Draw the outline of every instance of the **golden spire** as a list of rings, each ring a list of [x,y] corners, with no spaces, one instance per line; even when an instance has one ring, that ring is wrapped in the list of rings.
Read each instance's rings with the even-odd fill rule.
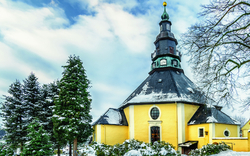
[[[164,20],[169,20],[169,16],[166,11],[166,8],[167,4],[164,0],[163,4],[164,8],[164,11],[161,17],[163,21]]]
[[[167,4],[164,0],[163,5],[163,6],[167,6]]]

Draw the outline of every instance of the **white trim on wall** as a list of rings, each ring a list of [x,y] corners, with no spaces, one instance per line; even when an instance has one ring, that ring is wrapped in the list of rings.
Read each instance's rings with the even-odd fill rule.
[[[101,143],[101,125],[98,124],[97,127],[97,142],[100,143]]]
[[[226,137],[230,137],[231,133],[228,129],[227,127],[223,132],[223,135]],[[226,130],[228,132],[228,136],[225,135]]]
[[[210,123],[209,126],[209,135],[208,133],[209,137],[209,143],[212,144],[212,138],[216,137],[215,136],[215,123]]]
[[[240,137],[240,125],[238,125],[237,128],[237,137]]]
[[[162,141],[162,129],[161,125],[162,121],[160,120],[161,114],[161,110],[158,106],[154,105],[153,106],[149,108],[148,114],[150,119],[148,122],[149,123],[148,134],[149,143],[151,143],[151,127],[155,126],[160,127],[160,141]],[[156,119],[155,120],[151,118],[150,111],[151,113],[151,109],[155,108],[154,107],[158,108],[159,112],[159,117]]]
[[[149,132],[148,135],[149,133],[149,138],[148,136],[149,140],[149,143],[151,143],[151,127],[152,127],[156,126],[160,128],[160,141],[162,141],[162,132],[161,121],[159,122],[154,122],[156,123],[149,122],[149,130],[148,128]]]
[[[158,108],[159,112],[159,116],[156,120],[160,120],[161,115],[161,111],[159,107],[155,105],[154,105],[151,107],[150,108],[148,112],[148,116],[149,114],[150,120],[153,120],[155,119],[152,119],[151,114],[150,115],[151,109],[155,108],[154,107]]]
[[[178,119],[178,144],[181,143],[185,142],[185,117],[184,104],[180,103],[177,103],[177,107]]]
[[[135,106],[131,105],[129,107],[129,129],[130,139],[134,139],[134,107]]]
[[[198,134],[198,138],[204,138],[205,136],[205,127],[198,127]],[[203,135],[204,136],[200,137],[200,131],[199,130],[202,129],[203,129]]]

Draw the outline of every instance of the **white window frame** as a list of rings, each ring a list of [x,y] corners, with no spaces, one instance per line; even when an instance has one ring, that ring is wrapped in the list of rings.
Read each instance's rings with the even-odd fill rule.
[[[203,127],[198,127],[198,138],[204,138],[205,136],[205,128]],[[203,129],[203,136],[200,136],[200,129]]]
[[[167,64],[167,60],[165,59],[161,59],[160,62],[161,67],[162,66],[166,66]]]
[[[230,132],[227,128],[223,131],[223,135],[226,137],[230,137]],[[228,132],[229,135],[227,136],[225,135],[225,131],[229,131]]]
[[[148,114],[150,118],[150,120],[155,120],[153,121],[157,120],[160,120],[161,115],[161,111],[159,107],[155,105],[152,105],[154,106],[150,107]],[[159,111],[159,117],[156,119],[152,119],[151,114],[151,110],[156,107]]]

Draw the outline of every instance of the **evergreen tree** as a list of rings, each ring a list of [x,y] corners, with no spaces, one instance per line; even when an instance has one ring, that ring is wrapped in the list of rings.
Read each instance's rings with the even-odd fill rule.
[[[10,146],[10,144],[2,143],[0,141],[0,156],[13,156],[14,155],[14,151],[13,150]]]
[[[74,141],[74,154],[77,146],[77,141],[81,143],[87,140],[93,131],[90,124],[92,120],[92,116],[90,114],[90,108],[91,110],[90,103],[91,105],[90,95],[87,90],[90,86],[90,81],[88,80],[80,58],[75,56],[70,56],[66,66],[63,66],[64,70],[62,79],[60,81],[59,90],[60,88],[59,96],[56,101],[53,118],[54,126],[55,124],[54,130],[58,132],[57,134],[63,133],[64,135],[63,139],[67,140],[70,144]]]
[[[28,142],[25,144],[23,153],[20,155],[25,156],[52,156],[53,154],[52,144],[50,141],[49,135],[46,132],[43,128],[42,124],[40,124],[38,119],[34,119],[30,124],[28,127]]]
[[[43,85],[41,92],[42,97],[43,101],[42,99],[43,106],[42,109],[43,111],[39,117],[44,127],[44,128],[49,135],[50,133],[50,137],[52,144],[53,142],[54,149],[56,146],[59,150],[61,146],[56,139],[53,130],[53,124],[52,120],[53,112],[52,113],[54,105],[55,107],[54,98],[56,95],[57,97],[59,93],[58,84],[59,83],[58,81],[54,81],[54,82],[47,85]]]
[[[37,116],[40,120],[42,117],[38,117],[42,114],[42,106],[43,104],[41,96],[39,83],[37,80],[38,78],[33,74],[35,73],[31,73],[28,77],[28,78],[24,80],[23,91],[24,91],[23,102],[23,108],[25,109],[24,113],[26,114],[26,123],[27,121],[26,128]]]
[[[24,112],[24,108],[22,107],[23,101],[23,91],[21,83],[17,80],[12,85],[11,83],[9,90],[8,89],[9,96],[3,96],[5,97],[5,101],[2,105],[2,114],[6,133],[5,137],[6,141],[12,148],[17,148],[20,144],[22,148],[22,145],[25,141],[25,137],[22,137],[27,135],[26,128],[25,129],[26,122],[24,119],[25,117]]]

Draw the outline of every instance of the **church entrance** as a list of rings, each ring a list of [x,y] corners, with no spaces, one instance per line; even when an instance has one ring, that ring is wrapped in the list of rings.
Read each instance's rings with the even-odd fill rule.
[[[155,142],[156,141],[160,141],[160,127],[156,126],[152,126],[154,127],[151,127],[151,143]]]

